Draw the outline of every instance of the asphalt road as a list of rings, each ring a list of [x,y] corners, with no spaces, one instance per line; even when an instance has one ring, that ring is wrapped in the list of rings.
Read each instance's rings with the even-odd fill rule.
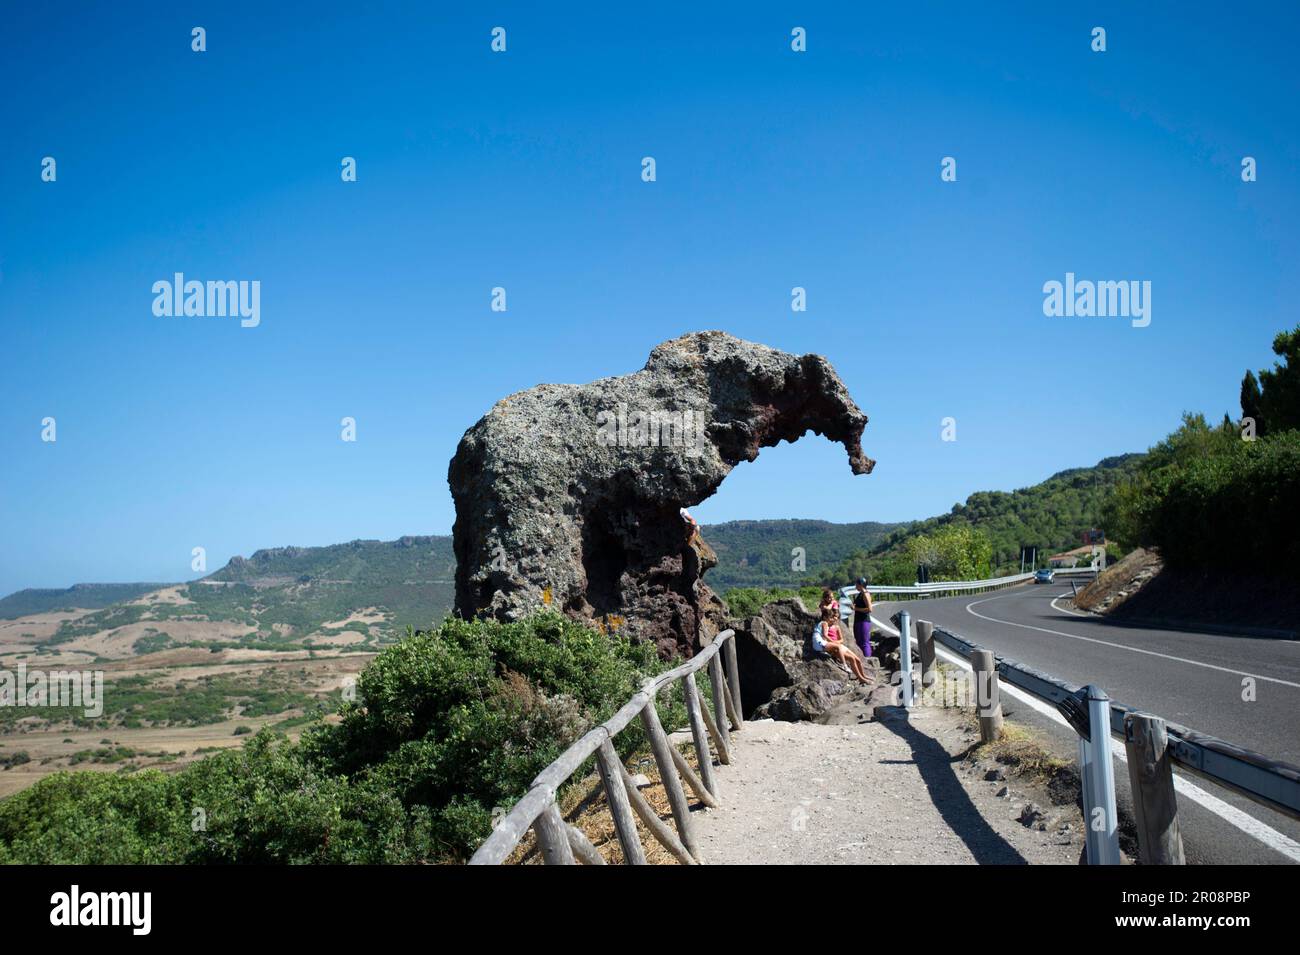
[[[1070,583],[1062,578],[1050,585],[1025,585],[992,593],[900,603],[878,601],[875,617],[884,622],[900,607],[989,649],[1074,684],[1098,684],[1115,700],[1272,757],[1300,765],[1300,641],[1127,627],[1063,609],[1059,598],[1071,596]],[[1190,790],[1179,792],[1179,813],[1187,861],[1199,863],[1300,863],[1300,823],[1188,773],[1185,780],[1204,796]],[[1068,728],[1004,693],[1003,702],[1006,718],[1044,731],[1066,756],[1075,752],[1075,737]],[[1129,811],[1127,765],[1116,762],[1117,798],[1121,812]],[[1248,686],[1253,686],[1253,700],[1246,700]]]

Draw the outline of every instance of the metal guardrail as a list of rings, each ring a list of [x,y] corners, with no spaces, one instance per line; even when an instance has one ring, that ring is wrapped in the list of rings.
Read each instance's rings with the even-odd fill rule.
[[[645,856],[633,814],[681,864],[695,864],[701,861],[692,829],[682,778],[706,806],[714,807],[720,804],[709,745],[711,738],[721,766],[731,762],[730,731],[744,728],[734,630],[727,630],[686,663],[649,680],[610,719],[586,733],[535,778],[528,791],[503,818],[469,861],[471,865],[501,864],[508,858],[530,827],[535,830],[545,864],[606,864],[585,835],[562,818],[557,803],[557,790],[594,755],[626,863],[645,864]],[[649,742],[670,804],[676,829],[667,825],[639,792],[611,741],[639,716]],[[655,704],[656,694],[680,680],[699,768],[697,774],[663,731]],[[708,666],[712,693],[712,713],[696,685],[694,673]]]
[[[906,595],[931,595],[941,593],[960,593],[1015,585],[1032,579],[1033,573],[1025,573],[998,578],[973,581],[941,581],[922,584],[868,586],[871,594]],[[850,585],[841,589],[842,596],[850,596],[854,588]]]
[[[1300,767],[1264,756],[1177,724],[1166,722],[1169,756],[1179,766],[1292,818],[1300,819]],[[1081,689],[1010,658],[995,655],[997,673],[1000,678],[1060,708],[1071,698],[1078,699]],[[936,640],[966,659],[976,651],[985,649],[936,625],[933,632]],[[1110,700],[1110,733],[1123,739],[1125,735],[1125,718],[1131,715],[1146,715],[1144,711]]]
[[[899,595],[932,596],[950,593],[954,594],[996,589],[1011,586],[1030,581],[1034,578],[1034,571],[996,578],[968,581],[939,581],[922,584],[904,585],[888,585],[872,586],[868,588],[873,595]],[[1054,575],[1092,574],[1096,572],[1095,568],[1087,567],[1086,568],[1052,568]],[[854,589],[852,585],[841,588],[841,596],[851,596]]]

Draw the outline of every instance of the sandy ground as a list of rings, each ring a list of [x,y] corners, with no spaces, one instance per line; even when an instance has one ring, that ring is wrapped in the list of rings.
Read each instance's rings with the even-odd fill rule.
[[[186,585],[176,585],[145,594],[133,600],[124,602],[128,604],[146,606],[155,604],[182,605],[192,605],[193,601],[189,600],[182,592]]]
[[[704,862],[719,864],[1077,864],[1082,847],[1081,822],[1075,806],[1052,807],[1045,794],[1028,790],[1016,779],[985,781],[986,767],[963,758],[976,741],[968,718],[959,710],[921,707],[908,713],[891,707],[878,712],[878,721],[837,725],[752,721],[732,737],[735,754],[731,765],[718,769],[722,806],[693,813]],[[1031,801],[1048,809],[1043,830],[1017,821],[1023,807]]]
[[[149,625],[164,626],[175,637],[215,638],[236,636],[246,629],[237,624],[144,621],[58,646],[57,652],[35,653],[32,644],[51,635],[64,620],[77,618],[83,611],[28,616],[14,621],[0,621],[0,667],[12,669],[25,660],[29,669],[88,668],[104,671],[110,699],[114,680],[135,676],[151,677],[155,686],[185,686],[212,677],[228,677],[239,683],[257,686],[259,676],[273,671],[282,675],[285,685],[321,697],[355,680],[374,653],[345,653],[338,649],[274,651],[247,648],[227,649],[214,653],[202,648],[177,647],[144,656],[129,656],[133,644]],[[196,750],[240,746],[247,736],[234,734],[237,727],[256,729],[301,715],[301,708],[256,718],[240,715],[235,707],[226,721],[201,726],[80,728],[69,722],[48,726],[34,719],[0,725],[0,757],[25,751],[31,761],[0,771],[0,798],[26,788],[46,776],[63,770],[118,771],[125,767],[175,770],[205,755]],[[74,753],[108,747],[128,747],[139,754],[123,763],[70,762]],[[361,636],[349,632],[336,642],[341,645]],[[291,727],[287,734],[295,739],[303,727]]]
[[[69,610],[30,615],[10,620],[0,620],[0,652],[28,652],[35,644],[50,639],[63,622],[76,619],[93,611],[79,610]]]
[[[387,618],[385,614],[377,608],[371,607],[353,613],[343,619],[322,624],[320,629],[337,629],[354,622],[364,623],[368,626],[372,624],[382,624]]]
[[[33,758],[31,762],[0,772],[0,798],[24,789],[50,774],[64,770],[118,772],[124,764],[84,762],[69,766],[68,757],[79,751],[105,747],[104,739],[110,740],[112,746],[124,746],[143,752],[185,753],[173,762],[159,762],[156,757],[133,760],[137,766],[175,770],[207,754],[195,752],[201,748],[241,746],[247,739],[246,735],[234,735],[235,727],[243,725],[255,730],[283,719],[290,714],[277,714],[254,719],[241,718],[205,726],[133,729],[119,728],[76,731],[58,728],[0,736],[0,754],[25,751]],[[55,761],[42,765],[41,760],[52,756]],[[296,738],[300,727],[288,735]]]

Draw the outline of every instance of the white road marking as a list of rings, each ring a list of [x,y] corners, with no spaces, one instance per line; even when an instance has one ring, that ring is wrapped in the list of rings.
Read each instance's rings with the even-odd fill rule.
[[[1062,594],[1051,601],[1052,608],[1071,615],[1081,617],[1089,617],[1091,615],[1057,605],[1057,601],[1063,599],[1067,595]]]
[[[1003,598],[1006,594],[975,601],[965,606],[966,611],[976,617],[991,622],[1060,636],[1186,664],[1300,689],[1300,683],[1270,677],[1163,653],[1036,626],[1017,623],[987,616],[972,609],[976,605]]]
[[[1258,841],[1294,862],[1300,863],[1300,843],[1198,786],[1176,771],[1174,781],[1176,792],[1196,803]],[[999,690],[1018,700],[1053,721],[1075,732],[1055,707],[1008,683],[1000,682]],[[969,662],[936,641],[935,646],[937,655],[966,670],[972,669]],[[1127,757],[1124,747],[1112,747],[1113,759],[1126,763]],[[872,616],[874,625],[895,636],[899,635],[898,631]]]

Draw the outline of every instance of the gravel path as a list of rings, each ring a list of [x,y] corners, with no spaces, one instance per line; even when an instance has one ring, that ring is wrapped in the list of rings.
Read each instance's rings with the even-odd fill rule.
[[[763,721],[747,722],[743,731],[732,736],[735,755],[732,765],[718,768],[722,807],[695,812],[696,828],[704,861],[709,864],[957,864],[1077,864],[1081,845],[1076,812],[1073,832],[1062,832],[1059,819],[1048,819],[1046,832],[1024,826],[1016,819],[1029,798],[1020,794],[1003,781],[987,781],[957,755],[972,744],[968,726],[957,711],[932,708],[904,712],[893,708],[879,711],[878,721],[832,725]]]

